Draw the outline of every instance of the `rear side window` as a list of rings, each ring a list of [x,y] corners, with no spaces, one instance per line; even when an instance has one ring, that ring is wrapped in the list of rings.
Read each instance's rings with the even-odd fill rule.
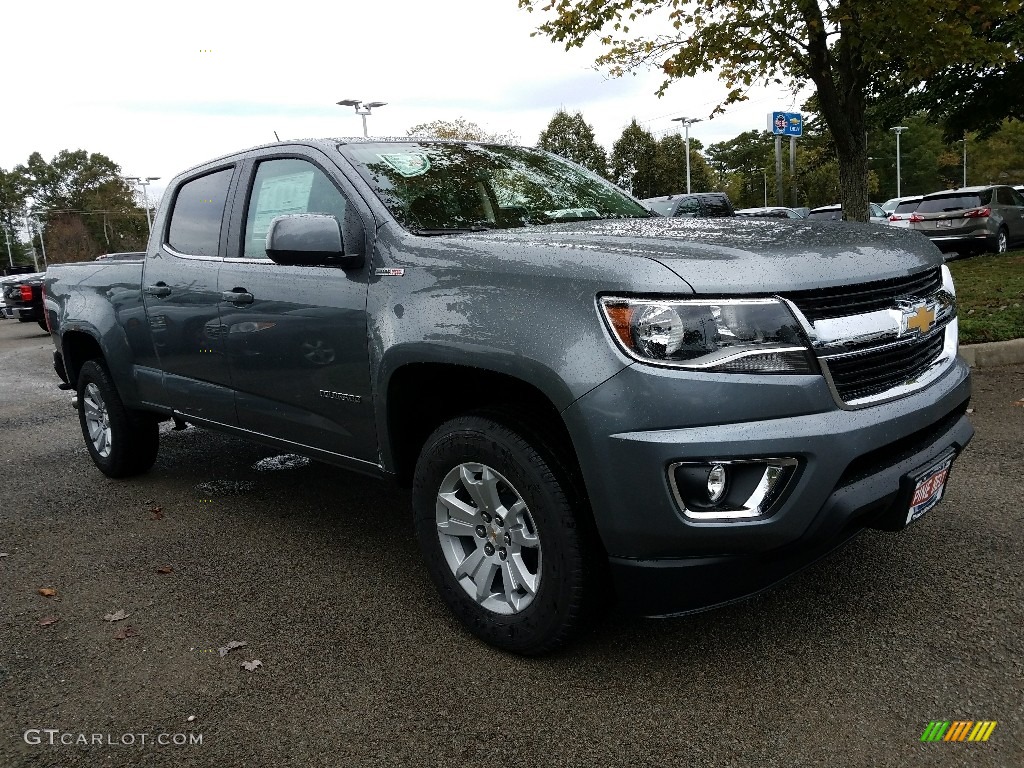
[[[222,221],[224,214],[227,194],[233,170],[229,168],[191,180],[179,188],[171,215],[167,241],[169,246],[180,253],[203,256],[218,257]]]
[[[918,213],[940,213],[980,207],[988,202],[989,195],[981,195],[977,193],[968,193],[964,194],[954,194],[934,196],[923,199],[917,209]]]
[[[734,211],[728,199],[724,196],[713,195],[715,196],[705,196],[700,199],[703,209],[703,215],[709,217],[730,217],[734,215]]]
[[[700,204],[698,200],[694,198],[685,198],[680,201],[674,215],[677,217],[695,217],[700,215]]]
[[[998,203],[1011,206],[1016,205],[1016,204],[1013,198],[1013,194],[1011,189],[1007,187],[1001,187],[996,190]]]

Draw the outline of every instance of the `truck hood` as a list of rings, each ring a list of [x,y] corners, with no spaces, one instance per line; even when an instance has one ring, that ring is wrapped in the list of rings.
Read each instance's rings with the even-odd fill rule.
[[[463,236],[479,245],[481,240],[504,242],[511,248],[565,249],[578,250],[584,259],[586,252],[641,257],[659,262],[684,279],[698,293],[750,293],[814,289],[898,277],[943,263],[941,254],[927,238],[906,229],[872,224],[786,220],[648,218],[566,223],[490,232]]]

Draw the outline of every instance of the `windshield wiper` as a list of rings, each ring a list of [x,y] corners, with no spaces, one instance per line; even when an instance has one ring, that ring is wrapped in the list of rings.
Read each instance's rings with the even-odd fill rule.
[[[457,228],[433,228],[417,229],[411,230],[415,235],[428,236],[469,233],[488,231],[495,228],[493,225],[473,225],[473,226]]]

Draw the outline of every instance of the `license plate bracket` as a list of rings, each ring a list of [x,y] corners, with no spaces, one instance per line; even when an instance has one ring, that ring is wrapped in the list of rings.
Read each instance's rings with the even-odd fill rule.
[[[910,479],[913,485],[908,504],[905,525],[909,525],[920,518],[940,502],[943,497],[948,478],[955,456],[955,452],[950,451],[937,461],[930,464],[927,468],[910,475]]]

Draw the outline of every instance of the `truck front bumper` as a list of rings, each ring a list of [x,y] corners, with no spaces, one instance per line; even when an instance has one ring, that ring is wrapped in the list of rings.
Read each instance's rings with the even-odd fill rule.
[[[621,603],[644,615],[665,615],[696,611],[752,594],[782,579],[844,543],[865,527],[895,528],[905,518],[911,494],[907,478],[950,452],[960,453],[974,434],[966,415],[970,394],[969,369],[960,358],[937,381],[901,399],[857,410],[839,410],[822,379],[809,376],[711,376],[632,365],[566,409],[565,416],[578,453],[591,504]],[[687,516],[673,492],[669,477],[669,468],[680,461],[743,460],[771,457],[795,458],[799,466],[783,497],[767,515],[745,519],[703,520]],[[656,423],[680,425],[656,429]],[[619,429],[632,422],[633,430]]]

